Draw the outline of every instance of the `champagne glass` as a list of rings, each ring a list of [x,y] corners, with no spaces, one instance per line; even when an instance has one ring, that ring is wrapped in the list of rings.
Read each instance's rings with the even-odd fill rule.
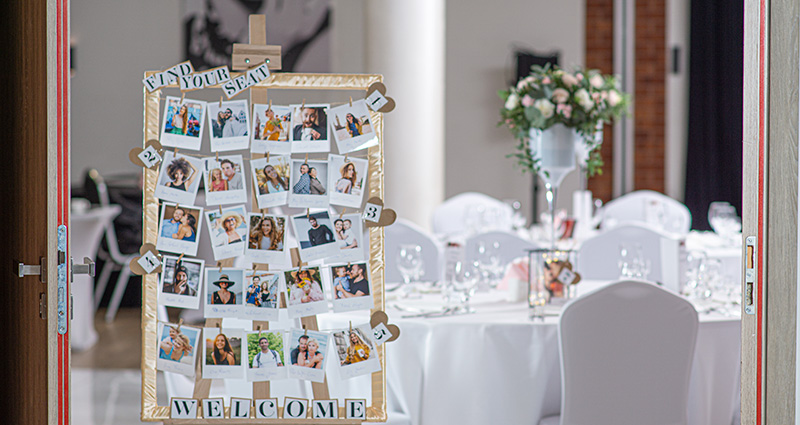
[[[495,241],[490,242],[486,241],[480,241],[476,248],[476,270],[479,271],[482,278],[488,284],[490,288],[496,288],[499,283],[504,268],[500,254],[500,246],[499,242]]]
[[[404,244],[399,247],[397,255],[397,267],[403,277],[404,287],[404,292],[407,296],[415,292],[411,282],[418,282],[421,275],[423,263],[422,264],[421,246],[413,244]]]
[[[741,220],[737,215],[735,207],[727,202],[712,202],[709,207],[708,216],[708,221],[715,233],[724,239],[729,239],[741,231]]]

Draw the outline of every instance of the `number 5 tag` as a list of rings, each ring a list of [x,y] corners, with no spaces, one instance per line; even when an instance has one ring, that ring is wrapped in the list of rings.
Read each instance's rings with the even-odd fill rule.
[[[378,325],[372,328],[374,342],[379,346],[383,344],[387,339],[391,338],[391,334],[387,328],[384,323],[379,323]]]
[[[367,203],[364,210],[363,216],[364,220],[373,222],[378,223],[380,219],[383,206],[371,203]]]

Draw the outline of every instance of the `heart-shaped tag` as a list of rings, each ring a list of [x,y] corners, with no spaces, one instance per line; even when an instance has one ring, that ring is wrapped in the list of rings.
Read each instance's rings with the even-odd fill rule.
[[[388,323],[388,315],[383,311],[377,311],[370,317],[370,323],[373,333],[373,339],[379,346],[385,342],[390,342],[396,340],[400,335],[400,330],[398,326]]]
[[[395,108],[396,104],[393,98],[385,96],[387,89],[385,85],[380,82],[375,82],[367,89],[366,102],[367,104],[373,111],[385,113],[390,112]]]
[[[130,150],[129,155],[130,161],[136,165],[153,170],[157,169],[162,159],[161,154],[163,148],[159,141],[152,138],[145,143],[145,148],[137,147]]]
[[[383,227],[391,225],[396,221],[397,215],[395,211],[384,207],[383,201],[377,197],[372,197],[367,202],[364,209],[363,217],[366,227]]]
[[[159,253],[158,252],[153,244],[148,243],[141,246],[139,252],[141,256],[133,258],[130,262],[129,266],[132,272],[137,275],[144,275],[152,273],[160,273],[162,270],[162,266]]]

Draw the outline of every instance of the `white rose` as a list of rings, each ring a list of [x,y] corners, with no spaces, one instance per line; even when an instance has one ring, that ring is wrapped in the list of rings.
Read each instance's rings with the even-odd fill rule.
[[[603,86],[605,82],[602,76],[598,74],[596,74],[590,78],[590,82],[591,86],[592,86],[599,89]]]
[[[528,79],[522,79],[517,83],[516,88],[519,92],[529,85],[529,81],[526,80]]]
[[[507,110],[511,110],[515,108],[519,105],[519,98],[517,94],[515,93],[511,93],[507,99],[505,103],[505,107]]]
[[[578,79],[574,76],[573,75],[568,73],[564,73],[562,77],[562,81],[566,86],[571,88],[579,83]]]
[[[539,99],[534,102],[533,107],[540,111],[540,112],[544,118],[549,118],[553,116],[555,107],[553,103],[546,99]]]
[[[577,91],[574,96],[579,105],[586,111],[590,110],[594,105],[594,103],[591,98],[589,94],[586,90],[582,88]]]
[[[562,88],[558,88],[553,91],[552,97],[553,99],[556,103],[564,103],[568,100],[569,96],[569,92],[566,90]]]
[[[610,90],[608,93],[607,98],[607,102],[610,107],[614,107],[620,103],[622,99],[621,95],[615,90]]]

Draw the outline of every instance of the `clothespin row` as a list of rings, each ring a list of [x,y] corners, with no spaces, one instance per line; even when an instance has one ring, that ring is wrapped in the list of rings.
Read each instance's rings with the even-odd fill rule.
[[[223,266],[221,261],[218,261],[217,264],[219,268],[218,272],[220,272],[221,274]]]

